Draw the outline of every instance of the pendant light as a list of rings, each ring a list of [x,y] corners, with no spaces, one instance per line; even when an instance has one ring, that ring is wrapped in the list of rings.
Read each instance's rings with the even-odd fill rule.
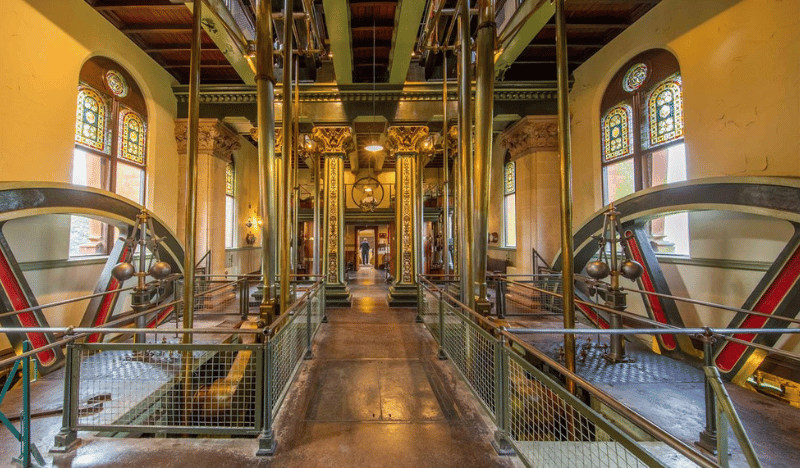
[[[373,112],[372,111],[373,123],[376,113],[376,103],[375,99],[376,89],[376,25],[374,11],[373,12],[373,76],[373,92],[372,96]],[[373,133],[372,136],[372,142],[364,148],[370,152],[375,152],[382,151],[384,148],[377,139],[376,140]]]

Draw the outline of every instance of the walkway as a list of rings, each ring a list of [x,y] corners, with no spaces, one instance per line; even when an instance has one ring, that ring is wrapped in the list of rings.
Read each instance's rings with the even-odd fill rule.
[[[518,466],[516,457],[497,457],[490,443],[493,435],[479,415],[475,401],[447,364],[437,360],[435,344],[425,329],[415,322],[415,309],[389,309],[386,300],[388,289],[381,272],[368,267],[360,269],[351,285],[354,306],[350,309],[328,309],[329,321],[319,332],[313,361],[299,376],[298,389],[282,412],[275,427],[279,445],[273,461],[274,466],[301,467],[460,467]]]

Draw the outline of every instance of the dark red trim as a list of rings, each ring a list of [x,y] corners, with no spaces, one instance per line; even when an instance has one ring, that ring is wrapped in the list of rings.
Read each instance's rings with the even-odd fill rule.
[[[800,277],[800,247],[799,245],[778,274],[752,309],[757,312],[772,314],[776,311],[782,301]],[[716,357],[715,362],[720,370],[727,372],[731,370],[741,358],[748,348],[745,344],[727,342]],[[769,318],[758,316],[748,315],[737,328],[763,328]],[[732,337],[751,343],[755,338],[756,334],[737,334]]]
[[[158,315],[147,324],[147,328],[154,328],[161,324],[166,318],[173,310],[175,306],[170,306],[158,313]]]
[[[93,324],[94,327],[100,327],[106,323],[112,311],[119,293],[113,293],[104,295]],[[121,285],[120,281],[115,278],[111,277],[105,291],[111,291],[119,288]],[[127,259],[129,250],[129,246],[125,244],[118,258],[118,263]],[[87,339],[88,344],[98,342],[101,336],[100,334],[92,334]]]
[[[643,266],[643,273],[640,279],[644,290],[650,292],[656,292],[650,272],[637,241],[632,235],[632,231],[626,231],[627,243],[632,255],[635,260]],[[646,295],[645,299],[649,305],[654,319],[659,322],[665,324],[669,324],[666,314],[658,297],[651,295]],[[660,335],[661,341],[665,348],[670,351],[677,349],[677,344],[674,336],[663,334]]]
[[[576,304],[590,320],[596,325],[601,328],[606,329],[610,328],[608,322],[601,317],[595,312],[593,308],[584,304],[578,303]]]
[[[0,283],[8,298],[12,306],[13,310],[20,310],[32,307],[30,303],[11,268],[4,252],[0,248]],[[15,315],[23,327],[37,327],[42,326],[33,312],[27,312]],[[48,338],[42,333],[26,333],[27,338],[30,342],[34,349],[40,348],[49,344]],[[52,350],[46,350],[36,354],[41,365],[48,366],[54,363],[56,359],[56,353]]]

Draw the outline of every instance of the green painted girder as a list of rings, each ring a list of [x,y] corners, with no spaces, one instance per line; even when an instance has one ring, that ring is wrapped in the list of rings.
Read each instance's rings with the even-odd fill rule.
[[[503,39],[503,43],[497,44],[499,48],[495,54],[495,76],[499,76],[510,67],[555,13],[554,3],[544,0],[527,0],[517,8],[512,17],[504,26],[498,37]],[[517,27],[516,32],[505,38],[507,32],[513,31]]]
[[[323,0],[323,8],[325,13],[326,25],[330,42],[330,50],[333,55],[333,61],[336,80],[338,84],[352,84],[353,68],[353,60],[351,43],[350,12],[348,0]]]
[[[416,0],[400,0],[396,15],[392,50],[392,54],[389,64],[389,83],[394,84],[401,84],[405,82],[407,76],[411,58],[411,54],[416,43],[417,36],[426,5],[426,1]]]

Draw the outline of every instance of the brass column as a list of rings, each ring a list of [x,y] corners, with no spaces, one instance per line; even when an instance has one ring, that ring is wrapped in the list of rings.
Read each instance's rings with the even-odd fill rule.
[[[417,274],[420,270],[419,240],[421,235],[421,203],[419,189],[420,185],[418,163],[420,143],[430,134],[427,126],[395,126],[389,128],[387,134],[387,146],[396,156],[396,172],[395,245],[397,272],[395,283],[390,290],[389,305],[393,307],[414,307],[417,301]]]
[[[320,275],[322,271],[320,257],[320,250],[322,219],[320,216],[321,200],[319,195],[320,193],[320,153],[315,153],[312,158],[313,163],[314,197],[313,219],[314,233],[313,249],[314,265],[313,274]]]
[[[325,187],[324,204],[325,241],[323,268],[325,277],[327,302],[330,306],[349,306],[350,298],[345,288],[344,275],[345,268],[344,249],[344,224],[345,190],[343,179],[344,173],[344,158],[353,143],[352,131],[350,127],[315,127],[313,131],[313,137],[317,142],[324,157],[324,183]]]
[[[257,126],[260,209],[263,221],[261,226],[262,242],[261,269],[263,277],[263,295],[260,307],[260,315],[270,324],[274,319],[276,311],[275,279],[277,244],[277,228],[275,138],[274,92],[273,42],[271,1],[259,0],[258,5],[256,51],[257,72],[255,79],[257,90]]]
[[[285,313],[289,307],[291,263],[291,199],[292,185],[291,181],[293,148],[292,92],[293,59],[292,55],[293,43],[292,29],[293,21],[292,15],[293,4],[292,0],[284,0],[284,25],[282,46],[283,50],[282,110],[283,146],[281,156],[283,201],[280,216],[280,237],[279,241],[281,249],[280,286],[280,314]]]
[[[196,229],[197,225],[197,176],[198,170],[197,166],[199,142],[199,101],[201,36],[202,32],[201,23],[202,6],[200,1],[193,5],[193,15],[188,108],[188,146],[186,167],[187,179],[185,198],[185,232],[184,283],[183,299],[184,297],[183,327],[188,329],[193,327],[195,300]],[[191,343],[193,337],[189,334],[183,334],[182,343]]]
[[[443,119],[442,138],[443,160],[443,193],[444,197],[443,202],[443,258],[444,266],[443,273],[446,275],[452,273],[450,266],[450,239],[451,235],[450,228],[450,183],[449,160],[448,121],[448,93],[447,60],[447,51],[443,51],[443,83],[442,87],[443,101]]]
[[[467,305],[474,307],[475,298],[474,291],[474,271],[473,248],[475,242],[472,206],[473,164],[472,144],[471,85],[470,64],[471,60],[469,8],[468,1],[461,1],[460,5],[459,18],[459,81],[458,85],[459,103],[459,132],[460,185],[461,190],[460,199],[462,222],[460,237],[462,247],[460,271],[461,275],[461,300]]]
[[[492,0],[479,0],[477,33],[476,88],[475,150],[472,210],[475,227],[474,271],[473,275],[478,288],[476,306],[481,313],[488,315],[491,307],[487,299],[486,276],[488,228],[489,192],[492,146],[493,95],[494,81],[494,49],[496,25]]]
[[[564,328],[575,328],[574,287],[574,259],[572,227],[572,184],[569,105],[568,98],[568,71],[566,35],[566,19],[564,9],[564,0],[555,0],[557,73],[558,107],[558,141],[561,158],[561,229],[563,312]],[[575,335],[567,333],[564,338],[565,364],[568,370],[575,373]],[[574,381],[567,379],[568,388],[573,394],[576,390]]]

